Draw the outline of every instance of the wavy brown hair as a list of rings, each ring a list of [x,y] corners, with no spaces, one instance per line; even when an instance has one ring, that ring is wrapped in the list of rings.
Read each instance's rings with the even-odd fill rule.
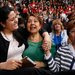
[[[55,28],[54,28],[56,24],[59,24],[61,26],[61,30],[64,30],[64,28],[63,24],[60,19],[55,19],[54,21],[53,19],[52,25],[52,29],[55,33]]]
[[[71,42],[70,38],[71,39],[70,35],[70,31],[74,28],[75,28],[75,17],[74,19],[75,15],[75,12],[70,14],[72,15],[70,16],[71,18],[67,24],[67,33],[69,37],[68,39],[68,43],[72,43]],[[73,17],[73,18],[72,19],[72,17]]]

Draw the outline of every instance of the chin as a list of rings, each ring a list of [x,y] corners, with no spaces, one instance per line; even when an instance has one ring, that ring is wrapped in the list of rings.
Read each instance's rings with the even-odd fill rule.
[[[19,28],[14,28],[13,31],[17,30]]]
[[[31,34],[35,34],[37,32],[30,32]]]
[[[32,31],[34,30],[30,31],[31,33],[35,33],[37,31]]]

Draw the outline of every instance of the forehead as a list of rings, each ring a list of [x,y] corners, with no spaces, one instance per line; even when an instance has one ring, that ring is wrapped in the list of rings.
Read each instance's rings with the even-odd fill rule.
[[[28,20],[29,19],[33,19],[31,20],[36,19],[38,18],[35,16],[29,16]]]
[[[11,11],[8,16],[9,19],[10,17],[10,19],[16,16],[16,13],[13,11]]]
[[[75,27],[74,27],[70,30],[75,30]]]

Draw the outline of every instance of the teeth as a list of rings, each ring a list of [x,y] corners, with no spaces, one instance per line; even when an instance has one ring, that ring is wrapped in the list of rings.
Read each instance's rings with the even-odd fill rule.
[[[36,28],[32,28],[30,29],[34,29]]]
[[[35,27],[30,27],[33,28]]]
[[[33,30],[37,27],[32,27],[29,29]]]

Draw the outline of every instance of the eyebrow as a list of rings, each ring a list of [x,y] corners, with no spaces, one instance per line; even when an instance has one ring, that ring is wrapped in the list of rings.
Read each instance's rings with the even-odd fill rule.
[[[17,15],[15,15],[15,16],[10,18],[8,17],[9,20],[13,19],[17,17]]]

